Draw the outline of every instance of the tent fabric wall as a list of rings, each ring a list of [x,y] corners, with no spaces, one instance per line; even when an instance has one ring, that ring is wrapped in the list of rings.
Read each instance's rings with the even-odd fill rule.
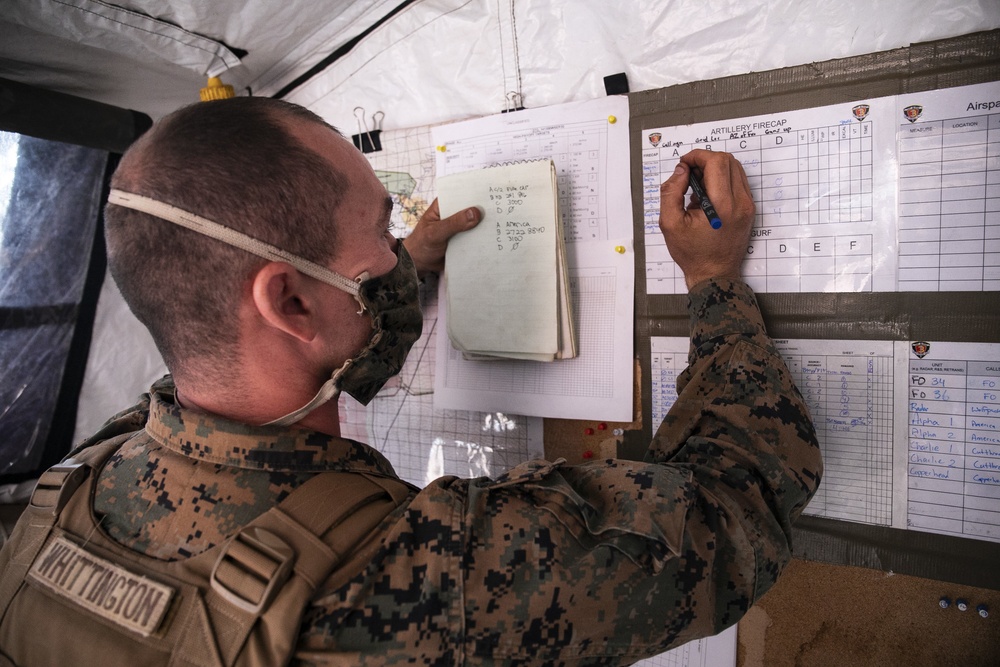
[[[1000,9],[995,0],[918,0],[908,3],[847,0],[833,4],[822,0],[680,0],[676,1],[630,0],[613,4],[591,0],[417,0],[365,37],[353,50],[284,97],[309,107],[349,134],[358,131],[355,107],[363,107],[369,119],[377,110],[385,113],[383,129],[400,129],[496,113],[508,106],[510,92],[519,92],[525,107],[538,107],[604,96],[603,76],[625,71],[634,91],[870,53],[1000,27]],[[102,293],[77,424],[77,439],[87,436],[112,414],[135,400],[163,372],[162,364],[147,335],[111,285]],[[317,42],[314,49],[303,42],[295,52],[303,64],[298,73],[330,52]],[[256,94],[274,94],[290,81],[279,76],[254,88]]]
[[[197,101],[199,88],[205,84],[205,76],[224,72],[228,83],[242,91],[271,86],[273,90],[294,79],[326,55],[357,36],[393,10],[401,0],[324,0],[284,3],[273,0],[214,0],[208,4],[183,0],[115,0],[114,4],[98,0],[6,0],[0,13],[0,76],[54,91],[66,93],[159,117],[184,104]],[[117,28],[121,16],[133,28]]]
[[[425,0],[409,6],[322,73],[285,97],[316,111],[334,125],[356,133],[355,107],[386,112],[383,129],[399,129],[497,113],[506,107],[508,93],[516,89],[518,79],[526,108],[592,99],[604,96],[603,76],[624,71],[635,91],[859,55],[1000,27],[1000,8],[994,0],[974,0],[957,4],[951,0],[917,0],[909,3],[863,0],[824,2],[820,0],[630,0],[611,4],[594,0]]]
[[[27,27],[40,33],[60,37],[73,43],[94,46],[117,54],[136,57],[140,62],[147,59],[164,60],[194,71],[204,76],[214,76],[239,65],[239,56],[222,43],[181,28],[175,24],[97,0],[80,0],[55,2],[51,0],[10,0],[4,12],[6,20]]]

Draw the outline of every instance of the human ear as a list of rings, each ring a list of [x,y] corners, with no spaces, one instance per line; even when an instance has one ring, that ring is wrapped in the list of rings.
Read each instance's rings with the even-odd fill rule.
[[[308,291],[308,285],[302,274],[289,264],[282,262],[269,262],[254,275],[252,286],[252,295],[253,303],[259,315],[267,325],[306,343],[312,342],[318,333],[318,325],[311,292]]]

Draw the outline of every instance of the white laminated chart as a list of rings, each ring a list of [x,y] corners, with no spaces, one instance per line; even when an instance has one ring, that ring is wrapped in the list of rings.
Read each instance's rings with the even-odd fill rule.
[[[742,271],[746,281],[758,292],[845,292],[894,290],[895,286],[895,152],[892,116],[895,98],[877,99],[769,115],[675,127],[644,129],[642,158],[647,294],[682,294],[687,292],[682,273],[669,256],[659,225],[659,186],[668,178],[682,155],[696,148],[732,153],[744,167],[758,211]]]
[[[677,399],[677,378],[688,364],[689,339],[681,337],[652,337],[650,341],[651,349],[651,363],[652,431],[655,433],[666,414]]]
[[[1000,542],[1000,344],[930,342],[916,340],[901,351],[908,355],[908,436],[907,477],[908,487],[907,526],[915,529]]]
[[[1000,542],[1000,343],[965,343],[916,341],[774,340],[810,410],[824,458],[824,475],[817,493],[804,513],[830,518]],[[687,338],[652,337],[651,342],[651,383],[654,430],[676,399],[676,379],[686,366]]]
[[[495,361],[468,361],[452,348],[446,336],[439,337],[434,402],[438,408],[472,410],[486,409],[548,417],[626,421],[632,420],[632,337],[635,274],[629,177],[628,102],[624,97],[608,97],[589,102],[526,110],[432,128],[439,176],[515,161],[550,158],[557,172],[560,214],[564,225],[573,315],[577,333],[578,358],[551,362]],[[441,325],[446,324],[446,313],[442,311]],[[489,211],[482,222],[489,224]]]
[[[775,344],[785,361],[811,413],[824,459],[824,476],[818,491],[804,513],[830,518],[887,526],[893,526],[894,507],[902,507],[894,497],[895,458],[894,435],[906,426],[894,409],[896,366],[893,343],[889,341],[776,340]],[[676,398],[676,378],[687,366],[688,339],[677,337],[652,337],[651,342],[652,411],[654,431]],[[902,527],[902,519],[896,519],[897,527]]]
[[[623,211],[608,206],[612,203],[609,191],[619,181],[610,170],[617,168],[612,154],[624,128],[627,144],[627,113],[622,111],[619,101],[605,113],[585,113],[570,121],[550,122],[565,115],[544,109],[508,115],[500,119],[490,118],[471,122],[482,127],[465,133],[460,126],[443,126],[435,130],[436,141],[444,148],[438,160],[439,174],[452,174],[493,165],[547,157],[552,159],[556,167],[559,208],[566,241],[594,241],[625,236],[619,225],[627,219]],[[609,123],[607,115],[615,115],[616,123]],[[527,121],[529,113],[535,116],[530,122],[517,122]]]
[[[737,658],[737,626],[733,625],[717,635],[689,642],[681,646],[651,658],[634,663],[635,667],[735,667]]]
[[[824,461],[823,479],[817,493],[805,510],[806,514],[883,526],[893,526],[894,378],[894,354],[892,341],[776,340],[775,344],[785,361],[811,413]]]
[[[899,290],[904,291],[965,291],[1000,290],[1000,102],[1000,82],[905,95],[898,98],[899,148]]]

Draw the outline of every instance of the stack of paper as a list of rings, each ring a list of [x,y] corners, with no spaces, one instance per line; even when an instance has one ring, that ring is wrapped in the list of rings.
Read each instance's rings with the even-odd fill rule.
[[[555,167],[550,159],[496,166],[437,178],[439,204],[442,218],[469,206],[477,206],[486,213],[477,227],[452,238],[447,249],[445,269],[448,334],[452,343],[468,359],[500,358],[545,361],[577,356],[567,276],[564,239],[558,204]]]

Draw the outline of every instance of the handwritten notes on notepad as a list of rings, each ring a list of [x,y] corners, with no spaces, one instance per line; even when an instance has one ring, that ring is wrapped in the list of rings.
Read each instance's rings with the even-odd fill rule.
[[[451,238],[446,255],[448,334],[453,345],[471,359],[496,358],[548,361],[576,356],[569,296],[564,243],[556,195],[556,172],[550,159],[504,165],[439,177],[437,184],[442,218],[469,206],[482,206],[485,214],[478,227]]]

